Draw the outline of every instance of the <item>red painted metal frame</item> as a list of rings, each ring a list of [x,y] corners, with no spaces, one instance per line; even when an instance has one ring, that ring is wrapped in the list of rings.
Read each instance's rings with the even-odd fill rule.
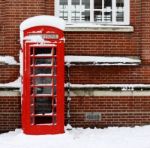
[[[41,134],[51,134],[64,133],[64,41],[61,39],[65,36],[64,35],[63,31],[53,27],[43,26],[36,26],[38,27],[33,27],[28,29],[24,31],[24,36],[37,32],[41,32],[43,34],[47,34],[51,33],[58,34],[59,38],[57,39],[45,39],[56,45],[57,55],[57,68],[56,83],[57,107],[56,112],[57,120],[56,125],[49,125],[41,124],[31,125],[31,117],[30,119],[31,113],[31,101],[30,103],[31,94],[30,90],[31,86],[30,80],[32,76],[30,74],[30,56],[31,58],[30,53],[31,48],[37,47],[37,45],[41,48],[48,48],[52,46],[50,45],[41,45],[37,43],[33,42],[24,41],[23,48],[23,90],[22,99],[23,97],[22,104],[22,126],[24,133],[28,134],[32,134],[36,135]]]

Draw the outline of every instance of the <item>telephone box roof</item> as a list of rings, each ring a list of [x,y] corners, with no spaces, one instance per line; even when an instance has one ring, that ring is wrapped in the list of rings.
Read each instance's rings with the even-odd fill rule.
[[[23,47],[24,31],[25,30],[33,27],[40,26],[49,26],[57,28],[63,31],[64,31],[65,27],[65,21],[62,19],[54,16],[42,15],[41,16],[37,16],[31,17],[23,21],[20,25],[20,41],[21,47]]]
[[[53,16],[43,15],[39,16],[35,16],[27,19],[22,22],[20,26],[20,31],[22,31],[32,27],[39,26],[50,26],[55,27],[61,30],[64,30],[65,28],[65,23],[63,19]]]

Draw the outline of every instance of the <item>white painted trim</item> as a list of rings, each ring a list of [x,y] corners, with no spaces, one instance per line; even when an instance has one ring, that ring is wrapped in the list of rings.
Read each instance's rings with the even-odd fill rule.
[[[20,91],[10,90],[0,90],[0,97],[5,97],[10,96],[14,97],[17,96],[21,96],[21,95]]]
[[[71,97],[84,96],[88,97],[89,96],[97,97],[102,96],[109,96],[107,97],[112,96],[150,96],[150,91],[110,91],[112,90],[108,91],[110,90],[106,91],[96,90],[97,89],[93,90],[95,89],[88,90],[90,89],[85,90],[87,89],[75,89],[70,91],[70,95]],[[66,90],[65,96],[66,96],[68,95]]]
[[[125,5],[124,3],[125,7],[124,8],[124,14],[125,24],[128,25],[130,24],[130,4],[129,0],[124,0]]]
[[[59,4],[59,0],[55,0],[55,3],[54,7],[55,13],[54,11],[55,16],[59,17],[59,9],[60,11]]]

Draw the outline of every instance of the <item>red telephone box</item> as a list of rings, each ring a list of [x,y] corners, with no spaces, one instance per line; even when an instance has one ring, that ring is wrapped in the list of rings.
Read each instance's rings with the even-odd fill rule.
[[[21,32],[21,36],[23,51],[23,79],[22,108],[22,125],[24,133],[29,134],[55,134],[64,132],[64,35],[62,26],[64,22],[55,17],[45,16],[38,16],[26,20],[22,23],[20,28]],[[54,25],[53,21],[57,21],[57,25]]]

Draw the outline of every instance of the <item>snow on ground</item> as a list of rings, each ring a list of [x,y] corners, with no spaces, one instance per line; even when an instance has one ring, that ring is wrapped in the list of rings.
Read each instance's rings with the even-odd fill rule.
[[[0,135],[0,147],[3,148],[150,148],[150,126],[143,126],[145,127],[123,128],[112,127],[105,129],[90,129],[74,128],[70,131],[66,130],[64,134],[56,135],[42,135],[38,136],[28,135],[23,134],[22,130],[18,129],[14,132],[5,133]]]

